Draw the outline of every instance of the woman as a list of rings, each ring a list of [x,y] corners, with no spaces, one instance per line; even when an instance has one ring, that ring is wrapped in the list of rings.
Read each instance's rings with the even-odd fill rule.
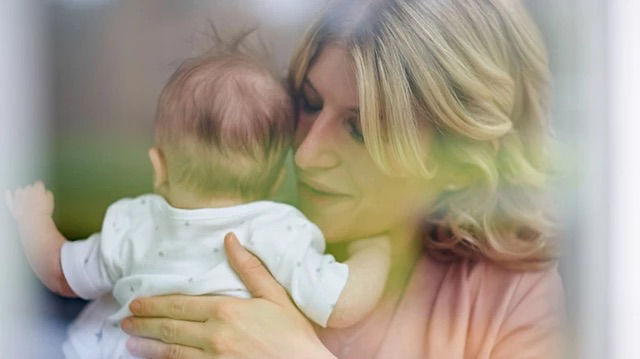
[[[230,261],[256,298],[168,296],[135,300],[130,307],[136,316],[122,322],[123,330],[142,338],[131,339],[129,348],[136,355],[157,358],[393,358],[552,358],[563,313],[561,283],[552,261],[552,233],[539,200],[544,184],[544,118],[546,114],[547,61],[536,29],[517,0],[389,0],[385,1],[343,1],[333,4],[309,30],[290,66],[290,82],[298,100],[298,119],[295,157],[301,210],[324,231],[331,252],[339,258],[351,240],[378,234],[388,235],[392,243],[392,267],[384,297],[367,319],[353,327],[341,330],[315,330],[257,259],[239,245],[232,234],[224,241]]]

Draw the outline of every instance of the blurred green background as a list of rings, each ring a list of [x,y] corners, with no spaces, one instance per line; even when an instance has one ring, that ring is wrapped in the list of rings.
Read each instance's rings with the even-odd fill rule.
[[[109,204],[122,197],[131,196],[152,191],[152,170],[147,157],[147,150],[152,143],[133,136],[128,138],[104,136],[84,136],[62,135],[55,138],[53,142],[51,185],[55,198],[56,204],[54,219],[62,232],[68,238],[74,239],[83,238],[100,229],[103,217]]]
[[[80,239],[100,230],[104,214],[109,204],[121,198],[152,192],[152,169],[146,152],[152,144],[151,139],[143,139],[135,136],[127,137],[95,136],[94,138],[68,135],[55,138],[53,145],[51,181],[47,181],[55,197],[56,206],[54,214],[54,220],[63,234],[70,239]],[[295,205],[296,197],[295,178],[293,174],[291,156],[289,156],[287,163],[287,176],[280,190],[270,199]]]

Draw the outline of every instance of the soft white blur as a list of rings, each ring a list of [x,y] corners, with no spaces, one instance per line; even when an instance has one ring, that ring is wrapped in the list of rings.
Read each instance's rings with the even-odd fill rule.
[[[611,296],[609,313],[611,317],[609,337],[611,358],[640,358],[640,165],[640,23],[637,18],[640,13],[640,2],[627,0],[611,0],[609,7],[608,17],[609,25],[608,68],[610,72],[608,116],[610,120],[610,157],[609,174],[610,208],[609,215],[611,228],[610,232],[610,290]]]
[[[43,176],[42,172],[47,161],[46,154],[48,146],[47,126],[51,113],[51,103],[49,75],[49,40],[47,36],[48,18],[42,2],[29,0],[4,0],[0,6],[0,81],[0,183],[0,191],[7,189]],[[27,265],[5,206],[3,194],[0,209],[0,294],[0,355],[4,358],[21,358],[46,357],[47,352],[40,350],[41,345],[48,341],[48,335],[51,331],[50,324],[45,320],[36,323],[33,314],[38,302],[38,296],[35,291],[34,279]]]
[[[606,18],[606,2],[595,0],[529,0],[525,2],[539,26],[547,46],[552,74],[552,109],[551,124],[554,134],[553,159],[556,169],[553,191],[553,206],[560,218],[564,251],[560,264],[566,295],[566,301],[569,320],[567,343],[568,357],[589,359],[609,358],[607,338],[609,297],[606,288],[608,284],[608,252],[610,244],[608,240],[608,180],[607,165],[609,161],[606,114],[607,103],[606,78]]]

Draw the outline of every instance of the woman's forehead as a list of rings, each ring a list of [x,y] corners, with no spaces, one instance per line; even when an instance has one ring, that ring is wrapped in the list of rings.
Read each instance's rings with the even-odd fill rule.
[[[311,66],[307,74],[306,81],[323,99],[335,101],[345,107],[353,108],[358,106],[358,95],[356,78],[353,60],[351,56],[345,47],[338,45],[326,45],[320,52]]]

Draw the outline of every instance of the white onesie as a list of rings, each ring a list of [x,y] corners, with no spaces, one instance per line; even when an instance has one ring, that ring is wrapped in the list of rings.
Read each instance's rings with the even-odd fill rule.
[[[177,293],[196,295],[223,295],[251,297],[247,289],[228,264],[223,246],[223,239],[226,233],[233,231],[243,246],[259,257],[305,315],[324,327],[348,278],[348,266],[335,261],[332,256],[324,254],[325,242],[319,229],[294,207],[280,203],[265,201],[254,202],[225,208],[179,209],[172,207],[161,196],[149,194],[117,201],[108,208],[101,231],[84,240],[64,244],[61,253],[62,268],[67,281],[76,294],[85,299],[98,299],[89,305],[69,328],[69,338],[62,347],[67,358],[125,358],[130,357],[124,346],[128,336],[119,328],[119,321],[129,315],[128,304],[137,297]]]

